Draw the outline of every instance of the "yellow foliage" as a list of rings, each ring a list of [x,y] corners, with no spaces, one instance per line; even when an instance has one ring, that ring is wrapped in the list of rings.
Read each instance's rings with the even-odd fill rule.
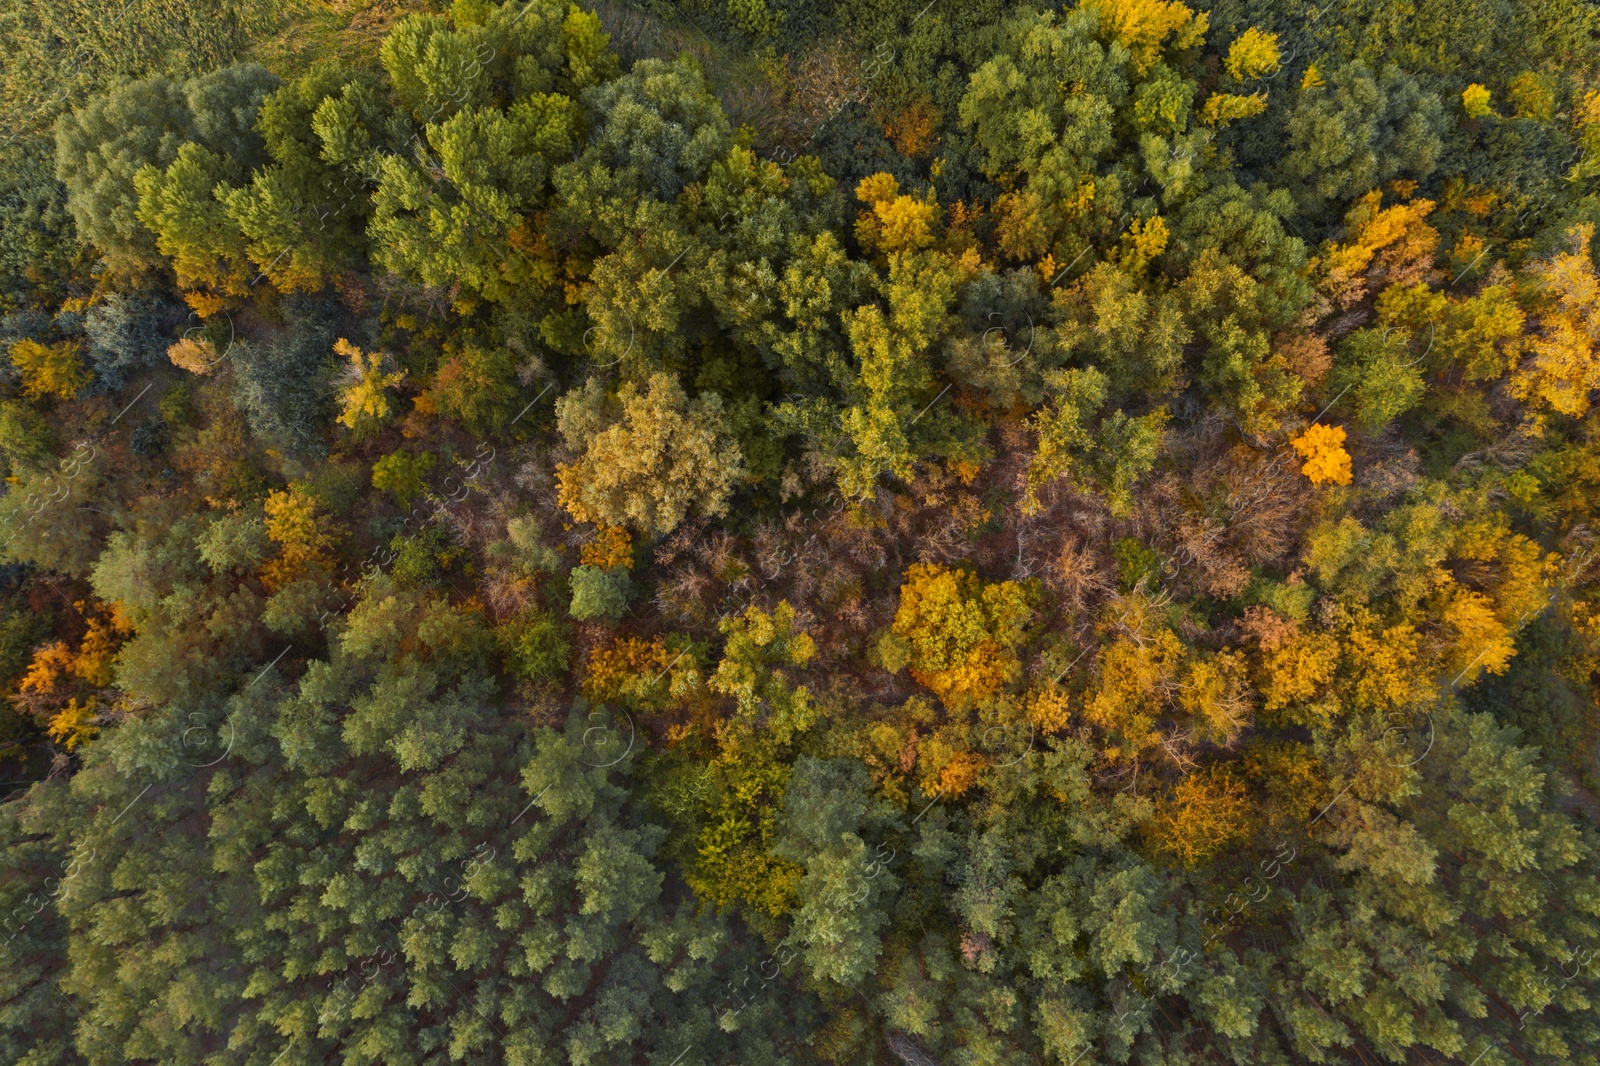
[[[633,561],[631,536],[625,527],[600,525],[594,538],[580,548],[580,560],[582,564],[594,566],[608,570],[620,568],[631,569]]]
[[[1135,756],[1157,742],[1155,727],[1165,704],[1166,690],[1172,687],[1184,654],[1181,642],[1170,630],[1161,630],[1151,639],[1140,641],[1118,639],[1100,652],[1094,686],[1087,696],[1083,713],[1089,722],[1112,736],[1113,741],[1105,750],[1110,758]]]
[[[1147,220],[1138,218],[1130,226],[1123,240],[1121,263],[1131,272],[1137,273],[1165,251],[1169,240],[1169,232],[1164,220],[1157,214]]]
[[[185,337],[172,344],[166,351],[171,362],[180,368],[195,374],[204,375],[210,374],[218,361],[215,347],[208,340]]]
[[[1569,229],[1570,250],[1529,268],[1545,307],[1540,318],[1540,331],[1526,341],[1526,357],[1509,379],[1511,394],[1533,407],[1547,407],[1567,416],[1581,417],[1589,410],[1589,394],[1600,385],[1600,359],[1595,348],[1600,339],[1600,285],[1589,252],[1595,224],[1585,222]]]
[[[341,411],[338,422],[353,430],[365,423],[378,423],[387,419],[393,410],[386,390],[401,383],[407,377],[404,370],[385,373],[386,356],[380,352],[365,353],[345,339],[341,338],[335,342],[334,351],[350,360],[348,372],[350,383],[340,394]]]
[[[1592,167],[1593,157],[1600,153],[1600,90],[1592,90],[1586,94],[1581,102],[1575,108],[1575,122],[1577,129],[1577,139],[1588,158],[1581,160],[1574,168],[1574,174],[1580,174]]]
[[[926,96],[919,96],[909,105],[889,118],[885,127],[885,134],[900,152],[910,158],[917,158],[926,154],[937,144],[940,116],[938,108]],[[936,178],[938,165],[936,160],[934,174]]]
[[[870,212],[863,212],[857,224],[857,235],[863,244],[888,254],[925,249],[934,243],[939,209],[931,190],[923,201],[898,192],[898,182],[891,174],[879,173],[863,179],[857,187],[857,197],[872,206]]]
[[[1346,486],[1352,482],[1351,458],[1344,447],[1346,432],[1342,427],[1314,424],[1291,442],[1295,450],[1306,460],[1301,471],[1314,485],[1329,482]]]
[[[1344,651],[1344,660],[1353,678],[1353,689],[1346,694],[1358,709],[1386,710],[1403,705],[1426,694],[1428,683],[1417,668],[1420,649],[1420,637],[1410,623],[1402,622],[1379,630],[1379,620],[1366,608],[1357,608],[1351,614]]]
[[[1213,126],[1225,126],[1234,121],[1259,115],[1266,109],[1267,95],[1263,92],[1246,95],[1219,92],[1210,94],[1202,108],[1201,117],[1205,124]]]
[[[1436,207],[1435,201],[1421,200],[1398,203],[1388,208],[1382,208],[1382,192],[1375,190],[1362,197],[1345,215],[1348,238],[1344,244],[1329,243],[1317,264],[1323,276],[1319,287],[1339,306],[1349,306],[1367,295],[1366,280],[1363,276],[1380,252],[1389,249],[1384,259],[1391,270],[1401,263],[1430,262],[1439,242],[1438,232],[1424,221]]]
[[[1182,781],[1158,804],[1151,831],[1156,846],[1188,866],[1195,866],[1228,845],[1244,837],[1249,831],[1249,805],[1244,785],[1224,769],[1191,775]]]
[[[795,887],[804,872],[802,867],[769,854],[777,836],[777,821],[790,767],[774,759],[770,751],[734,749],[720,754],[710,768],[722,785],[706,825],[696,841],[697,863],[684,877],[696,894],[722,907],[742,899],[776,918],[793,906]]]
[[[48,346],[29,339],[15,341],[10,350],[10,360],[21,376],[23,395],[35,399],[50,397],[69,399],[90,383],[92,375],[79,357],[80,345],[75,341],[63,341]]]
[[[114,680],[114,661],[123,636],[132,631],[115,604],[109,616],[80,600],[73,605],[87,620],[87,629],[76,653],[63,641],[54,641],[36,650],[18,687],[19,701],[34,714],[45,714],[52,708],[59,708],[70,691],[70,679],[76,678],[96,688],[106,688]],[[88,709],[80,709],[87,716]]]
[[[1503,673],[1516,651],[1515,642],[1507,626],[1498,618],[1488,597],[1478,592],[1457,588],[1444,609],[1443,622],[1456,633],[1456,646],[1451,666],[1461,681],[1470,682],[1481,670],[1495,675]]]
[[[209,317],[220,312],[226,308],[227,302],[225,298],[219,295],[202,291],[189,291],[184,293],[184,300],[199,317],[204,318]]]
[[[639,710],[662,711],[698,693],[704,685],[694,657],[669,648],[661,637],[648,640],[623,637],[607,648],[596,649],[589,658],[581,686],[585,698],[595,703],[620,702]]]
[[[1462,93],[1462,101],[1464,109],[1468,115],[1475,118],[1488,116],[1493,113],[1490,103],[1491,99],[1491,93],[1486,87],[1477,83],[1468,86]]]
[[[1513,79],[1509,87],[1509,94],[1517,117],[1548,123],[1554,116],[1556,105],[1555,93],[1546,79],[1532,72],[1524,72]]]
[[[1339,657],[1339,643],[1331,634],[1316,632],[1301,632],[1288,637],[1277,647],[1264,655],[1261,664],[1263,709],[1270,712],[1314,699],[1336,673]]]
[[[898,181],[891,173],[879,172],[863,178],[856,187],[856,195],[859,200],[872,207],[897,197],[899,189]]]
[[[1153,66],[1171,37],[1170,47],[1177,51],[1200,43],[1208,27],[1208,15],[1194,11],[1176,0],[1083,0],[1083,8],[1098,11],[1102,28],[1116,41],[1128,49],[1136,73],[1143,74]]]
[[[1014,582],[985,584],[973,573],[936,564],[913,564],[907,571],[892,631],[911,645],[911,675],[948,704],[960,706],[992,696],[1021,671],[1015,648],[1032,613],[1022,586]]]
[[[87,629],[71,669],[74,674],[95,687],[108,687],[113,679],[113,662],[121,643],[121,636],[127,632],[115,614],[110,618],[91,613],[87,617]],[[81,613],[85,606],[81,600],[77,606]]]
[[[1279,66],[1278,34],[1264,33],[1252,26],[1231,44],[1225,62],[1228,73],[1238,80],[1256,80],[1273,73]]]
[[[264,505],[267,534],[281,545],[279,555],[265,563],[261,573],[262,581],[271,589],[281,588],[298,578],[310,568],[330,565],[333,542],[331,516],[317,514],[316,499],[295,485],[286,490],[275,490],[268,495]]]
[[[79,744],[96,736],[99,730],[94,724],[94,703],[92,699],[80,705],[77,699],[71,699],[63,710],[53,716],[48,726],[48,734],[63,745],[69,751],[75,749]]]
[[[1300,82],[1299,89],[1305,91],[1316,88],[1324,87],[1326,83],[1322,77],[1316,63],[1314,62],[1309,65]]]
[[[1062,731],[1069,725],[1071,716],[1069,702],[1066,692],[1056,687],[1052,687],[1035,694],[1029,703],[1029,718],[1035,729],[1042,733],[1053,733]]]
[[[1179,694],[1179,704],[1200,725],[1201,739],[1225,746],[1232,745],[1249,722],[1252,710],[1244,655],[1230,650],[1208,658],[1194,660],[1188,665]]]

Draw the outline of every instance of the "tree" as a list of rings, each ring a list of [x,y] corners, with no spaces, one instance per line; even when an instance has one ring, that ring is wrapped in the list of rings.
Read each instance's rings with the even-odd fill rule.
[[[334,343],[334,351],[350,360],[346,373],[346,387],[340,392],[339,401],[342,409],[337,421],[353,431],[366,432],[388,420],[392,410],[387,390],[404,382],[406,371],[388,370],[389,357],[380,352],[363,353],[346,339],[341,338]]]
[[[373,488],[391,493],[402,507],[410,507],[411,502],[426,491],[424,479],[437,463],[437,457],[431,452],[408,453],[397,451],[383,457],[373,464],[371,475]]]
[[[1354,412],[1356,424],[1367,433],[1377,433],[1390,422],[1416,405],[1425,390],[1419,359],[1411,357],[1406,335],[1367,329],[1351,333],[1341,344],[1327,383],[1328,388],[1348,398],[1344,401]]]
[[[13,342],[10,349],[10,360],[21,376],[23,395],[35,399],[50,397],[71,399],[91,382],[92,375],[81,359],[81,342],[69,340],[46,345],[27,338]]]
[[[13,469],[41,467],[54,451],[55,443],[53,431],[48,421],[31,406],[16,400],[0,400],[0,453],[4,454],[8,466]]]
[[[227,212],[246,240],[248,253],[261,272],[281,291],[317,292],[344,268],[363,264],[369,247],[366,230],[371,211],[371,191],[366,169],[386,146],[386,114],[374,76],[330,65],[316,68],[273,93],[262,103],[257,124],[270,159],[255,171],[248,184],[228,193]]]
[[[797,905],[790,934],[801,948],[804,961],[813,979],[855,988],[862,984],[874,969],[874,961],[882,950],[877,931],[888,922],[887,908],[877,904],[893,895],[896,878],[883,872],[880,852],[868,851],[872,832],[892,818],[884,803],[871,799],[869,777],[861,764],[852,760],[821,761],[807,756],[797,760],[785,793],[781,833],[773,854],[804,867],[805,873],[796,886]]]
[[[1114,514],[1127,514],[1132,508],[1134,484],[1153,467],[1161,448],[1168,415],[1164,407],[1133,418],[1120,409],[1103,415],[1096,425],[1095,416],[1102,413],[1108,401],[1107,377],[1095,368],[1061,370],[1045,376],[1051,392],[1049,405],[1041,407],[1030,420],[1037,435],[1037,448],[1027,470],[1026,491],[1023,506],[1025,513],[1036,513],[1040,506],[1038,493],[1052,482],[1065,477],[1081,487],[1103,491]]]
[[[1582,416],[1589,408],[1589,394],[1600,385],[1600,359],[1596,359],[1595,348],[1600,336],[1596,331],[1595,307],[1600,300],[1600,287],[1589,251],[1594,226],[1584,223],[1569,230],[1566,235],[1570,249],[1534,266],[1530,271],[1543,306],[1539,332],[1527,344],[1527,354],[1511,375],[1510,391],[1529,406],[1536,421],[1544,408],[1569,416]]]
[[[1319,85],[1302,87],[1286,120],[1288,150],[1281,155],[1280,173],[1297,184],[1309,206],[1320,208],[1359,195],[1401,175],[1425,180],[1439,164],[1443,149],[1443,108],[1437,96],[1424,90],[1416,80],[1391,63],[1375,72],[1359,59],[1348,63],[1319,66]]]
[[[898,641],[882,654],[902,660],[891,668],[910,665],[912,676],[948,704],[960,709],[993,696],[1018,676],[1021,664],[1016,652],[1033,611],[1025,588],[1016,582],[982,583],[974,573],[931,564],[913,564],[906,572],[892,629]]]
[[[234,342],[228,359],[235,369],[234,400],[255,433],[292,452],[317,456],[326,448],[319,434],[333,412],[327,380],[331,375],[333,345],[338,335],[337,308],[331,301],[292,294],[283,299],[284,329],[262,343]]]
[[[1329,482],[1342,485],[1351,483],[1350,457],[1343,446],[1346,434],[1342,427],[1314,424],[1292,441],[1293,447],[1306,460],[1301,471],[1314,484]]]
[[[471,17],[463,6],[455,25],[432,15],[404,19],[382,45],[382,61],[402,105],[420,125],[416,137],[379,157],[369,230],[380,264],[440,288],[463,287],[457,306],[468,311],[477,298],[493,303],[534,301],[556,282],[554,255],[535,225],[548,200],[553,167],[570,157],[583,132],[584,114],[575,97],[615,74],[615,63],[594,15],[568,10],[556,0],[539,0],[531,6],[499,5]],[[357,110],[348,107],[333,109],[323,117],[329,133],[341,126],[340,142],[353,141]]]
[[[804,669],[816,654],[815,641],[797,626],[795,609],[783,600],[770,614],[752,606],[740,614],[723,619],[719,626],[727,637],[721,660],[706,684],[711,691],[737,698],[739,713],[747,719],[747,727],[770,733],[775,742],[784,743],[815,725],[816,715],[807,687],[789,682],[790,667]]]
[[[628,573],[625,569],[605,570],[591,565],[580,565],[572,570],[570,577],[572,596],[569,610],[572,616],[581,621],[603,618],[615,621],[625,613],[632,588]]]
[[[108,388],[121,388],[130,373],[164,364],[170,336],[178,324],[178,311],[170,300],[155,292],[130,294],[113,293],[89,308],[84,317],[84,331],[88,344],[88,358],[94,369],[95,379]]]
[[[686,184],[703,178],[713,163],[724,156],[732,144],[732,131],[719,102],[711,92],[696,64],[684,59],[668,63],[657,59],[640,60],[626,75],[592,89],[583,98],[595,130],[592,152],[597,160],[627,179],[640,193],[671,203]]]
[[[136,271],[159,263],[155,237],[137,218],[138,196],[133,177],[146,165],[164,170],[176,159],[179,149],[194,136],[193,117],[181,86],[162,76],[130,83],[63,117],[57,131],[57,176],[67,190],[67,205],[81,234],[118,266]]]
[[[451,342],[446,347],[447,358],[439,368],[420,402],[419,410],[456,418],[474,433],[483,434],[501,429],[512,416],[512,407],[519,392],[512,383],[515,370],[510,350],[504,346],[481,343],[471,338],[462,343]]]
[[[607,398],[597,381],[569,393],[558,402],[558,425],[569,448],[579,453],[577,461],[558,467],[562,505],[579,520],[609,525],[631,524],[648,536],[671,532],[692,510],[707,515],[723,514],[743,463],[737,444],[728,436],[720,396],[708,392],[690,401],[673,374],[653,374],[642,394],[630,381],[622,383],[614,400]]]

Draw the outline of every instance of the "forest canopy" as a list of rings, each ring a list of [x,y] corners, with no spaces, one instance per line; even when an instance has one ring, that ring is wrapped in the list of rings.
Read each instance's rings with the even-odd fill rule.
[[[1600,1065],[1600,407],[1600,10],[1581,0],[1213,0],[606,0],[3,2],[0,118],[0,1061],[23,1064],[668,1066],[1125,1064]]]

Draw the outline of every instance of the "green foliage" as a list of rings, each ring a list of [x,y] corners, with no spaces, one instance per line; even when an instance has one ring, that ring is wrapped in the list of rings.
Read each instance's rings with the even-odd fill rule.
[[[16,400],[0,401],[0,450],[13,470],[41,467],[48,459],[55,449],[54,433],[49,422],[30,405]]]
[[[0,239],[0,554],[0,749],[14,793],[0,812],[0,1055],[8,1062],[654,1064],[1433,1062],[1594,1066],[1598,897],[1593,692],[1600,656],[1590,532],[1600,498],[1600,299],[1591,252],[1600,94],[1591,91],[1600,13],[1580,0],[1298,4],[1285,0],[1095,0],[1063,6],[764,0],[634,10],[460,0],[445,10],[290,10],[286,36],[239,53],[272,14],[254,5],[31,0],[6,12]],[[61,111],[53,181],[43,128]]]
[[[632,588],[629,572],[623,569],[607,570],[589,565],[580,565],[572,570],[570,577],[572,596],[569,611],[573,618],[583,621],[595,619],[617,620],[625,613]]]
[[[383,457],[372,465],[371,477],[373,488],[391,493],[402,507],[407,507],[426,490],[425,477],[436,466],[437,458],[431,451],[412,453],[397,451]]]
[[[1369,329],[1354,332],[1341,344],[1338,358],[1328,380],[1328,386],[1334,393],[1343,395],[1343,404],[1354,413],[1357,424],[1366,432],[1377,432],[1416,404],[1424,392],[1424,382],[1418,359],[1412,357],[1404,335]]]
[[[1319,69],[1327,85],[1301,90],[1285,122],[1289,149],[1281,158],[1281,172],[1303,189],[1311,204],[1347,202],[1395,177],[1426,179],[1437,169],[1443,149],[1444,109],[1438,97],[1428,92],[1396,65],[1386,64],[1376,74],[1359,60]]]
[[[535,614],[516,621],[496,631],[508,671],[519,678],[536,682],[558,681],[566,672],[571,648],[558,620],[548,615]]]

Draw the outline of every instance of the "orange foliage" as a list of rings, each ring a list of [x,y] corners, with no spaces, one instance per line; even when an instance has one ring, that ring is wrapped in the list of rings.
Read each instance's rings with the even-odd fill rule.
[[[1352,480],[1351,459],[1344,447],[1346,432],[1342,427],[1314,424],[1291,442],[1294,448],[1306,460],[1301,471],[1314,485],[1329,482],[1347,486]]]
[[[1158,849],[1174,856],[1186,866],[1195,866],[1249,832],[1249,807],[1244,785],[1224,769],[1205,772],[1185,778],[1160,802],[1152,825],[1151,834]]]
[[[589,658],[582,682],[583,695],[594,703],[617,702],[639,710],[660,712],[699,690],[701,680],[696,660],[682,650],[672,650],[660,636],[649,640],[629,637],[619,639],[609,647],[596,649]]]
[[[940,116],[938,108],[927,97],[918,97],[902,110],[890,116],[886,125],[887,138],[905,155],[912,158],[922,157],[937,145]]]
[[[944,798],[955,798],[961,796],[970,790],[979,782],[981,774],[987,763],[983,756],[972,752],[961,751],[953,754],[942,770],[937,780],[937,794]]]
[[[608,570],[616,568],[632,569],[632,539],[626,528],[601,525],[598,529],[594,538],[580,548],[581,563]]]
[[[1332,302],[1344,309],[1364,299],[1373,283],[1404,284],[1427,280],[1439,242],[1439,232],[1424,221],[1436,206],[1434,201],[1423,199],[1382,208],[1382,192],[1374,190],[1362,198],[1346,215],[1347,242],[1327,245],[1318,265],[1323,276],[1320,288]]]

